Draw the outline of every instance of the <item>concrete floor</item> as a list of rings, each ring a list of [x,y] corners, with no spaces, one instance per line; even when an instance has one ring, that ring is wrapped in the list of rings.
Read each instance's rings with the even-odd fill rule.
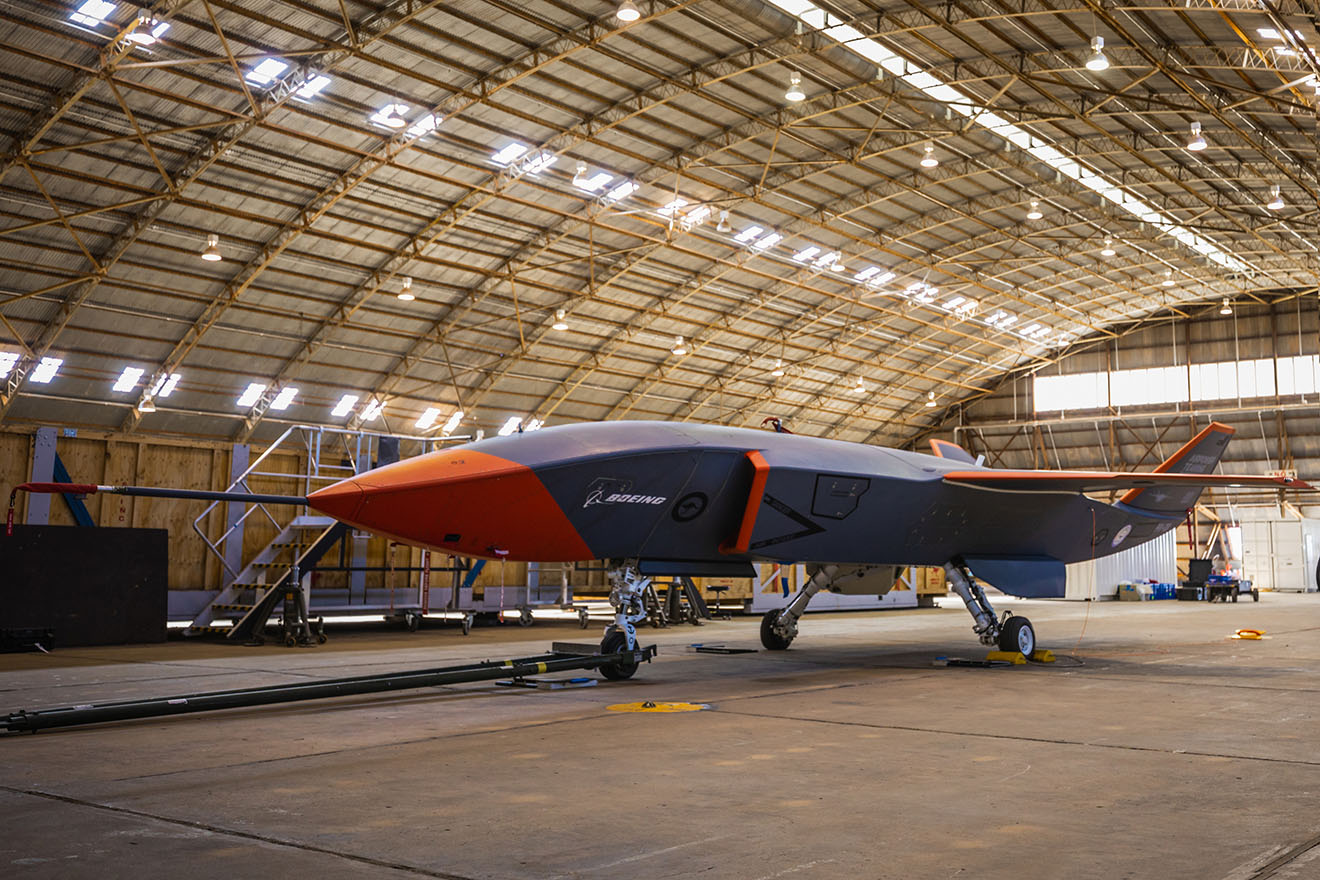
[[[1032,618],[1042,643],[1064,656],[1057,665],[987,670],[931,667],[936,655],[977,656],[968,615],[954,599],[938,610],[810,615],[792,651],[728,656],[688,653],[681,646],[698,641],[757,646],[756,619],[644,632],[663,652],[632,681],[575,690],[514,690],[481,684],[0,737],[0,873],[12,878],[223,877],[653,878],[1188,878],[1230,880],[1320,877],[1320,727],[1317,723],[1320,597],[1266,593],[1259,604],[1003,602]],[[356,674],[539,653],[553,640],[583,640],[575,624],[479,628],[465,639],[456,628],[345,633],[311,650],[194,644],[62,650],[53,655],[0,655],[0,711]],[[686,714],[625,714],[607,706],[647,700],[707,702],[710,710]],[[1271,638],[1254,643],[1225,639],[1237,627],[1267,628]]]

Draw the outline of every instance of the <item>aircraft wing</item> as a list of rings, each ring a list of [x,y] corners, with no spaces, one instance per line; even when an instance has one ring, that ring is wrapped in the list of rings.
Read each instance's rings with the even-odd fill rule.
[[[1313,489],[1311,485],[1301,480],[1282,477],[1176,473],[1127,473],[1027,470],[1017,471],[992,470],[951,471],[943,476],[945,482],[993,491],[1019,492],[1076,493],[1091,491],[1138,489],[1158,487],[1178,488],[1201,487]]]

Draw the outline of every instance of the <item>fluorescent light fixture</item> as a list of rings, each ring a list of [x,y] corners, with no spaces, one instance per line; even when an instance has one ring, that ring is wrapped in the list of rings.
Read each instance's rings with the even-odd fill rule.
[[[727,210],[721,210],[719,214],[719,218],[716,229],[716,232],[727,233],[732,231],[732,227],[729,221],[729,216],[730,212]]]
[[[962,296],[956,296],[943,304],[943,307],[951,310],[956,308],[966,302],[966,298]]]
[[[678,356],[683,356],[689,352],[682,335],[676,335],[674,341],[674,343],[671,349],[671,353]]]
[[[1001,329],[1008,326],[1017,320],[1015,316],[1003,310],[997,310],[989,317],[985,319],[985,323]]]
[[[344,394],[333,409],[331,413],[332,417],[343,417],[349,414],[359,399],[359,395],[348,394]]]
[[[1021,330],[1023,335],[1032,335],[1037,331],[1041,329],[1041,324],[1033,322]]]
[[[219,236],[213,233],[208,235],[206,247],[201,251],[200,255],[201,259],[210,262],[217,262],[222,260],[223,258],[218,246],[219,242]]]
[[[811,259],[821,252],[821,248],[817,246],[809,246],[795,253],[791,259],[798,262],[805,262]]]
[[[855,280],[864,282],[873,277],[881,272],[881,267],[872,265],[865,268],[854,275]]]
[[[537,430],[544,426],[544,421],[534,418],[529,418],[529,419],[524,428],[524,432],[529,432]]]
[[[332,78],[319,74],[309,78],[305,83],[294,92],[294,97],[306,101],[310,100],[317,96],[324,88],[330,84]]]
[[[63,362],[62,358],[43,357],[38,364],[33,370],[30,377],[31,381],[43,384],[47,384],[54,378]]]
[[[237,406],[245,408],[254,406],[259,400],[263,392],[266,390],[267,386],[261,383],[250,383],[241,395],[237,398],[236,402]]]
[[[1031,200],[1029,210],[1026,216],[1028,220],[1038,220],[1043,218],[1043,213],[1040,209],[1038,200]]]
[[[519,428],[521,424],[521,418],[516,416],[510,416],[497,432],[498,436],[508,436],[516,432]]]
[[[1285,202],[1281,194],[1281,190],[1280,185],[1276,184],[1271,186],[1270,190],[1271,200],[1266,204],[1267,209],[1276,211],[1285,208]]]
[[[804,100],[806,96],[801,87],[801,76],[799,72],[793,71],[790,75],[790,84],[784,96],[787,101],[795,103]]]
[[[1092,38],[1091,45],[1092,53],[1085,63],[1086,68],[1094,72],[1098,72],[1106,70],[1109,66],[1109,61],[1103,52],[1104,42],[1104,38],[1098,35]]]
[[[401,288],[395,297],[402,301],[413,301],[416,297],[412,290],[412,284],[413,280],[411,276],[405,276],[402,280]]]
[[[830,251],[814,260],[813,266],[817,268],[824,269],[838,263],[841,259],[841,253],[837,251]]]
[[[516,161],[528,151],[528,146],[515,142],[511,142],[503,147],[492,155],[492,161],[499,165],[506,166],[511,164]]]
[[[618,7],[615,14],[618,20],[625,23],[629,23],[637,21],[642,15],[633,0],[623,0]]]
[[[978,310],[979,304],[976,300],[968,298],[961,305],[957,306],[954,310],[957,314],[966,316],[971,314]]]
[[[177,373],[172,373],[167,376],[163,376],[158,379],[150,392],[149,397],[154,398],[168,398],[173,392],[177,386],[181,378],[181,374]]]
[[[1115,255],[1116,251],[1114,247],[1112,236],[1105,236],[1103,246],[1100,252],[1102,256],[1111,257]]]
[[[1001,330],[1006,328],[1013,324],[1018,320],[1017,316],[1011,314],[1007,314],[996,324]]]
[[[566,321],[566,310],[562,308],[556,310],[555,315],[555,320],[551,328],[558,331],[565,331],[570,327]]]
[[[776,359],[774,367],[770,373],[771,376],[777,378],[785,376],[785,372],[782,359]]]
[[[615,178],[607,172],[600,171],[578,184],[578,187],[589,192],[595,192],[599,190]]]
[[[754,225],[746,228],[734,236],[734,240],[742,243],[746,243],[760,234],[764,231],[763,227]]]
[[[456,410],[445,423],[441,430],[442,435],[447,437],[452,434],[461,422],[465,413],[461,410]]]
[[[87,0],[74,12],[68,17],[75,22],[91,27],[101,24],[117,8],[116,4],[99,0]]]
[[[775,232],[771,232],[752,243],[752,247],[757,250],[764,250],[778,243],[783,238],[782,234]]]
[[[873,287],[887,283],[897,277],[895,272],[887,271],[879,275],[874,277],[868,281],[868,284]]]
[[[1227,297],[1222,300],[1222,305],[1219,314],[1226,316],[1233,314],[1233,310]]]
[[[246,74],[245,78],[249,83],[260,86],[264,86],[272,82],[289,67],[288,63],[276,58],[267,58],[258,63],[255,67]]]
[[[270,405],[270,409],[280,411],[287,409],[291,404],[296,396],[299,392],[299,388],[292,386],[284,386],[280,391]]]
[[[426,429],[432,426],[437,419],[440,413],[440,409],[435,407],[428,407],[415,423],[415,427],[419,429]]]
[[[377,126],[392,130],[403,129],[408,123],[403,115],[409,110],[408,105],[400,103],[391,102],[384,105],[369,117],[369,121]]]
[[[420,138],[434,131],[442,121],[442,117],[429,113],[421,117],[408,127],[405,133],[408,137],[415,138]]]
[[[601,198],[607,203],[611,203],[616,202],[633,194],[641,187],[634,181],[628,180],[617,185],[604,194]]]
[[[145,371],[143,368],[129,367],[125,367],[113,385],[112,390],[116,392],[122,393],[130,391],[134,389]]]
[[[934,154],[934,147],[933,143],[926,143],[924,150],[924,155],[920,162],[921,167],[932,168],[939,166],[939,160]]]
[[[383,410],[383,404],[377,400],[373,399],[368,404],[361,413],[362,422],[371,422],[376,420],[380,415]]]
[[[18,352],[0,352],[0,378],[6,377],[12,370],[18,361],[20,356]]]
[[[688,200],[681,198],[677,198],[669,203],[657,209],[657,212],[664,216],[672,216],[679,210],[688,205]]]
[[[1229,271],[1243,272],[1251,269],[1247,264],[1206,237],[1190,231],[1175,219],[1044,140],[976,102],[973,98],[919,65],[899,55],[884,44],[819,8],[808,0],[766,0],[772,5],[800,19],[806,27],[813,28],[947,107],[953,112],[1027,153],[1059,174],[1076,182],[1140,220]]]
[[[1195,121],[1190,124],[1191,137],[1187,145],[1188,151],[1199,152],[1207,148],[1207,142],[1202,133],[1202,127],[1200,121]]]

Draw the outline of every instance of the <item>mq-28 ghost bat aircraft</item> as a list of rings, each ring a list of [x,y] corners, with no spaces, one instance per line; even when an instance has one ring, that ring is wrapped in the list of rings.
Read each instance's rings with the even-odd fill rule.
[[[524,561],[609,560],[615,621],[606,630],[601,653],[624,653],[637,647],[636,624],[644,618],[643,593],[654,575],[753,576],[755,562],[806,563],[809,580],[782,608],[764,615],[760,639],[768,650],[788,649],[810,599],[820,590],[881,596],[892,588],[901,569],[910,565],[943,567],[950,585],[969,609],[981,643],[1031,655],[1037,638],[1027,617],[995,613],[979,581],[1018,597],[1062,597],[1067,563],[1106,556],[1150,540],[1178,526],[1205,487],[1311,489],[1304,481],[1279,477],[1213,475],[1234,429],[1213,422],[1150,473],[1128,473],[990,469],[953,443],[932,440],[933,455],[781,432],[664,422],[620,421],[566,425],[470,443],[375,468],[302,497],[284,497],[376,534],[458,555]],[[609,678],[629,678],[637,664],[623,662],[601,669]],[[1116,503],[1103,503],[1085,492],[1126,490]],[[81,487],[130,494],[143,487]]]

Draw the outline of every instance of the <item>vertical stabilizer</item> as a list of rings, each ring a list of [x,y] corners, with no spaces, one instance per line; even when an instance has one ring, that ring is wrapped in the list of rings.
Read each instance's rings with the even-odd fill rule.
[[[1218,465],[1235,430],[1231,427],[1217,422],[1213,422],[1155,469],[1153,473],[1188,474],[1211,474]],[[1131,489],[1121,497],[1120,503],[1137,510],[1163,515],[1180,515],[1194,505],[1203,488],[1195,486],[1185,487],[1153,486],[1155,487]]]

